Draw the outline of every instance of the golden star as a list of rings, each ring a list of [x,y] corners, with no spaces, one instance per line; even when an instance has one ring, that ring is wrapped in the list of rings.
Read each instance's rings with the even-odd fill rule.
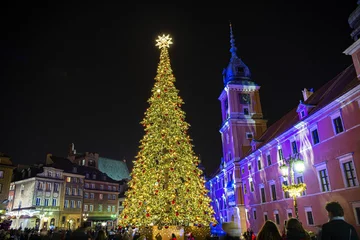
[[[164,48],[169,48],[170,44],[173,44],[172,39],[168,34],[166,37],[164,33],[162,36],[158,36],[158,40],[157,38],[156,43],[157,41],[156,46],[160,47],[159,48],[159,49]]]

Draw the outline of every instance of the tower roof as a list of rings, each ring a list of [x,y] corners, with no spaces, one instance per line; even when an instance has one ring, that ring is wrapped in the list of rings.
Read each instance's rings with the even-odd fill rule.
[[[230,24],[230,39],[231,49],[230,47],[231,58],[227,68],[224,69],[223,73],[223,77],[224,85],[227,85],[227,83],[241,81],[242,84],[251,85],[253,84],[251,80],[251,74],[249,69],[245,63],[237,56],[237,49],[235,45],[235,41],[234,37],[231,22]]]

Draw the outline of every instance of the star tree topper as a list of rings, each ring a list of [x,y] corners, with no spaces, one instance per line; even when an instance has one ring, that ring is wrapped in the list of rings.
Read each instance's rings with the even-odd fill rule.
[[[160,49],[165,48],[169,48],[172,43],[172,39],[168,34],[166,37],[164,33],[162,36],[158,36],[158,40],[157,38],[156,43],[157,41],[156,46],[160,47],[158,48]]]

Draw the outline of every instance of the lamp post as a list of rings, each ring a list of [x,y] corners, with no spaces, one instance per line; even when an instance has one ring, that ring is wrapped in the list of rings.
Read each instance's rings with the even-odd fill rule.
[[[300,196],[301,192],[305,191],[306,189],[306,184],[304,183],[295,183],[295,171],[299,173],[302,173],[305,169],[305,165],[303,160],[299,158],[299,154],[298,154],[294,156],[296,157],[290,157],[289,159],[285,159],[283,163],[280,167],[280,169],[284,178],[288,177],[290,172],[290,182],[288,185],[282,184],[282,188],[284,192],[289,192],[290,197],[294,198],[293,199],[295,213],[297,220],[298,218],[298,214],[297,197]]]

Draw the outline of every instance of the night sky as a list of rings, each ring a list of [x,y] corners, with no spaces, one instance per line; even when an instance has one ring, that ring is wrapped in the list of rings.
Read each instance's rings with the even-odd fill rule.
[[[221,140],[219,131],[221,120],[219,96],[223,88],[222,71],[230,60],[229,21],[232,22],[238,54],[249,67],[255,82],[261,86],[260,93],[264,115],[270,125],[298,104],[302,96],[301,91],[304,87],[316,90],[352,63],[351,57],[342,53],[353,41],[350,36],[351,30],[348,24],[348,17],[357,5],[355,0],[339,1],[310,1],[306,3],[290,1],[286,4],[274,1],[237,1],[236,7],[229,2],[196,6],[190,5],[142,5],[93,3],[81,4],[35,5],[34,1],[30,5],[6,6],[1,7],[0,84],[0,151],[10,156],[15,164],[44,162],[48,152],[58,156],[67,156],[68,145],[73,142],[78,152],[98,152],[101,156],[116,159],[127,159],[130,170],[144,132],[140,122],[144,117],[156,73],[160,52],[155,45],[156,36],[164,33],[172,36],[174,43],[169,50],[177,88],[185,103],[182,108],[186,113],[186,121],[191,125],[189,133],[193,141],[195,154],[200,155],[207,174],[214,172],[219,165],[222,155]]]

